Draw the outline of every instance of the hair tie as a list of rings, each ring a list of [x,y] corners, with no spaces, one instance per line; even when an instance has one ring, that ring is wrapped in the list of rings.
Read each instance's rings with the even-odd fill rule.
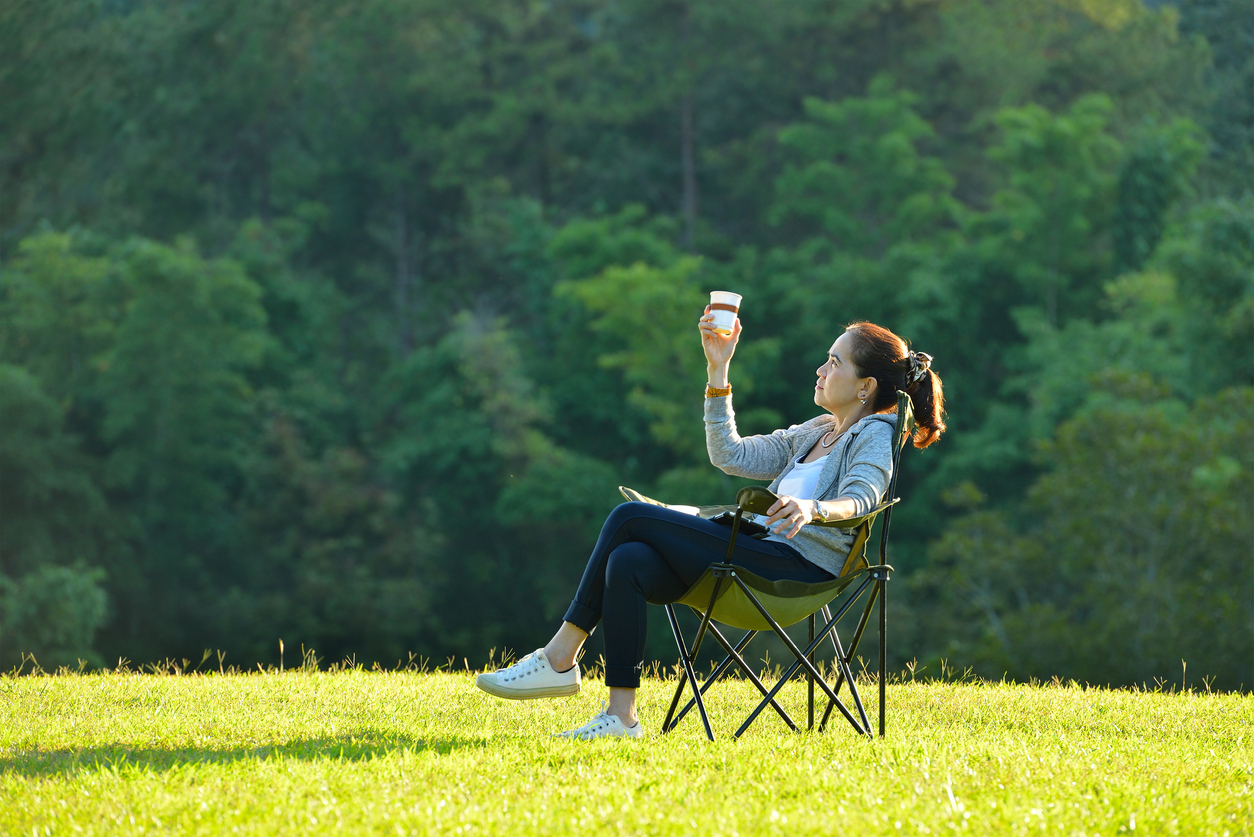
[[[927,353],[910,351],[908,355],[908,359],[910,363],[910,368],[906,373],[905,378],[907,385],[912,385],[920,381],[929,370],[933,357]]]

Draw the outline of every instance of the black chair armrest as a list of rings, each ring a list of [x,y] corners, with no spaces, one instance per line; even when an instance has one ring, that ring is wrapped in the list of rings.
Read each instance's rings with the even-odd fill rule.
[[[756,514],[766,515],[769,508],[779,497],[763,486],[746,486],[737,493],[737,503],[744,511]],[[866,522],[870,522],[881,512],[900,501],[898,497],[883,502],[866,514],[840,520],[812,521],[810,525],[835,528],[854,529]]]
[[[895,498],[882,503],[866,514],[840,520],[812,521],[809,525],[847,529],[854,529],[866,522],[871,522],[881,512],[899,502],[901,498]]]

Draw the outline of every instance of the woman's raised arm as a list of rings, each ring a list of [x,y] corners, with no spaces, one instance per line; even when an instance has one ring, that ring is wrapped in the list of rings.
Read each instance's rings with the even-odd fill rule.
[[[741,437],[737,431],[729,395],[706,398],[705,415],[707,450],[712,464],[729,474],[754,479],[773,479],[786,465],[792,449],[781,430],[766,436]],[[728,369],[742,330],[739,318],[735,320],[732,334],[724,335],[715,331],[708,305],[698,324],[707,361],[708,383],[711,387],[724,388],[729,386]]]

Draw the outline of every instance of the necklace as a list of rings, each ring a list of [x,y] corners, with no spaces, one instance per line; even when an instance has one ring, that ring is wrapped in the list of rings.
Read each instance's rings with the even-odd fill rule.
[[[820,445],[824,448],[830,448],[839,438],[842,433],[838,433],[830,442],[825,442],[826,437],[836,430],[831,430],[824,434],[820,439]]]

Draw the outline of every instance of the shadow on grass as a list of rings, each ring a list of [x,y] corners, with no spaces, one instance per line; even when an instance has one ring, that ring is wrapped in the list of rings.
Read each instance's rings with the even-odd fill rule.
[[[424,738],[412,736],[364,732],[333,737],[300,739],[268,745],[227,748],[202,748],[193,746],[143,747],[121,744],[50,750],[27,750],[7,753],[0,757],[0,775],[13,774],[28,777],[44,777],[102,770],[114,771],[135,770],[158,772],[181,769],[193,765],[230,763],[288,759],[361,761],[391,755],[403,751],[449,753],[458,749],[484,747],[487,742],[482,739],[462,737]]]

